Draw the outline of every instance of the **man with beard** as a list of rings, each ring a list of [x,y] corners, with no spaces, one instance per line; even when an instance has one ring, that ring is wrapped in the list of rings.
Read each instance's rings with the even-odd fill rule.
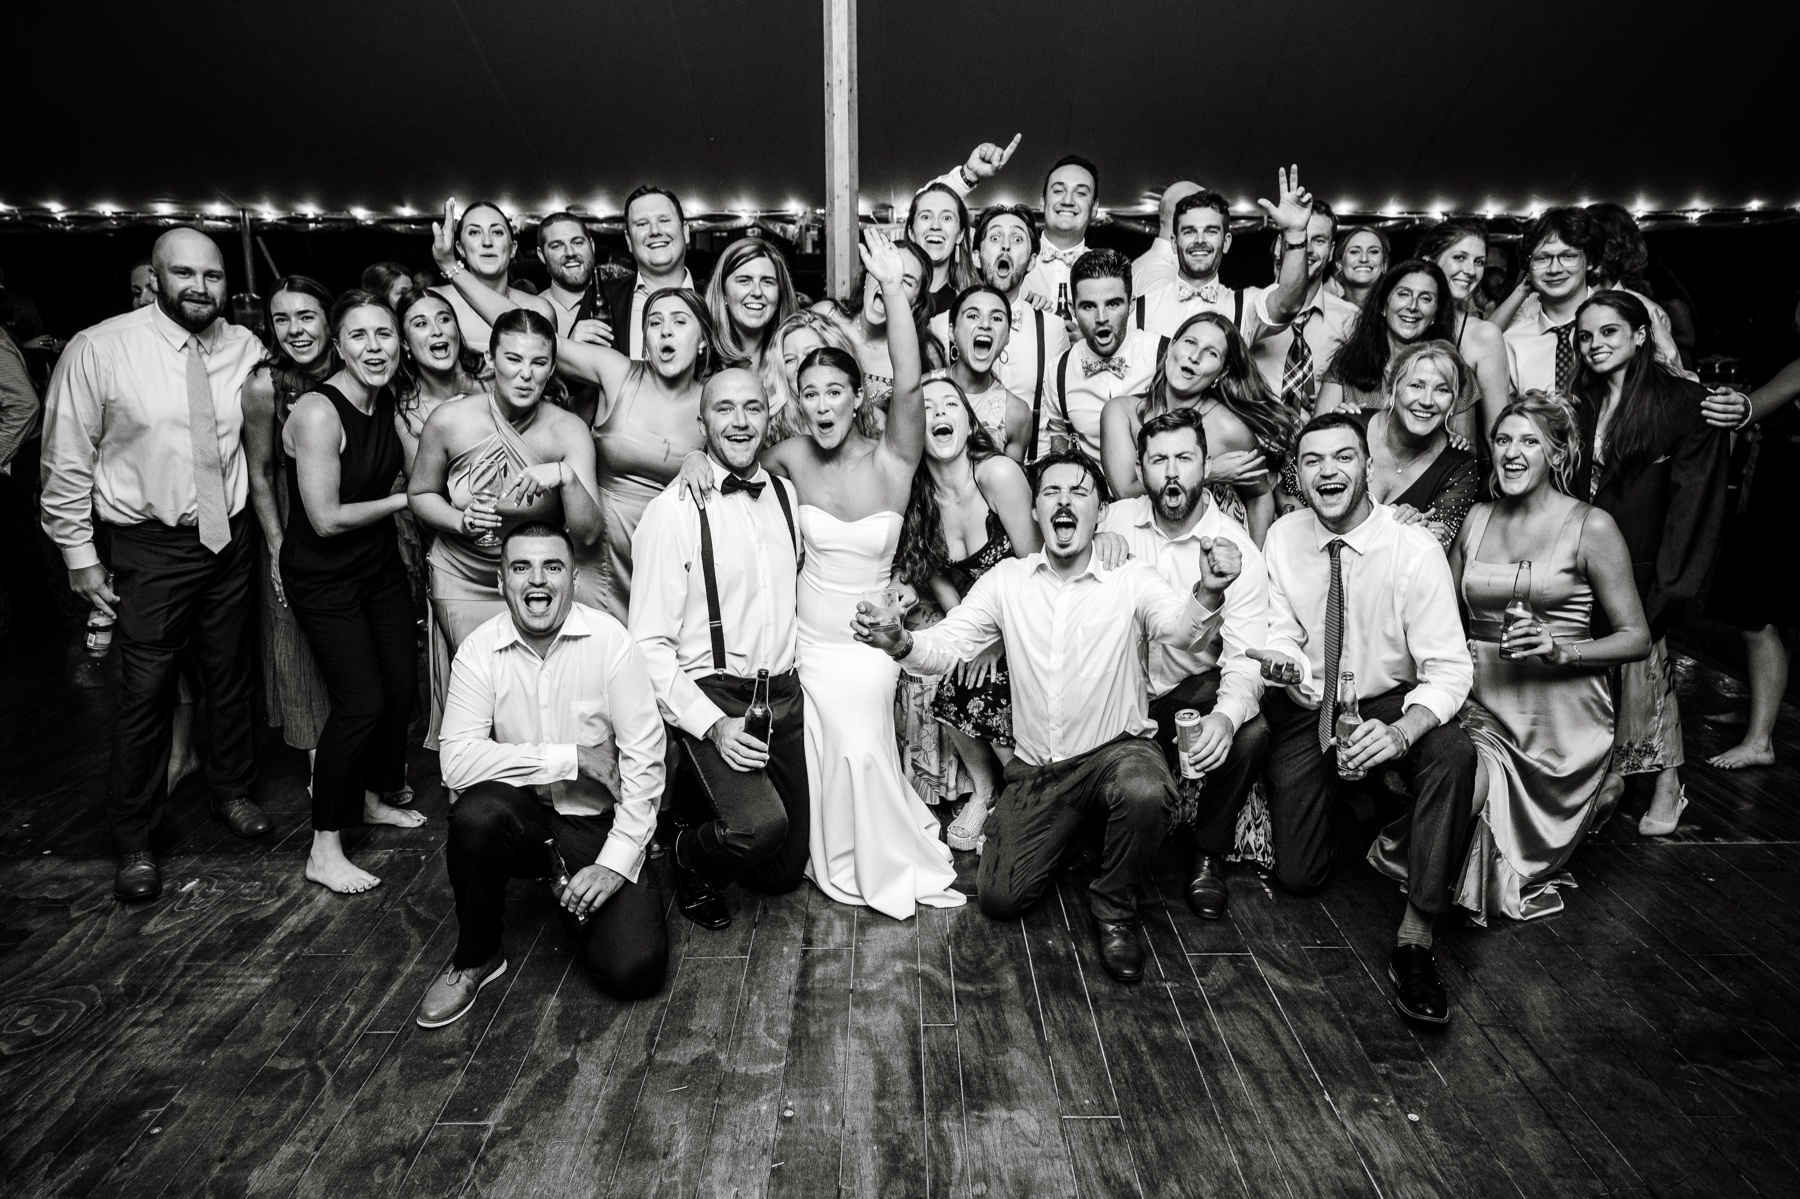
[[[1083,254],[1069,274],[1075,321],[1082,340],[1063,353],[1052,368],[1052,383],[1039,434],[1043,446],[1074,445],[1096,461],[1101,458],[1101,419],[1106,403],[1117,395],[1140,395],[1149,389],[1161,359],[1164,340],[1132,325],[1130,262],[1116,250],[1104,249]]]
[[[1320,379],[1338,349],[1348,337],[1359,313],[1356,306],[1323,288],[1335,233],[1335,215],[1326,203],[1313,200],[1310,216],[1299,235],[1306,268],[1301,297],[1293,307],[1291,319],[1277,326],[1273,324],[1249,339],[1252,359],[1281,400],[1296,412],[1311,413],[1315,405]],[[1288,240],[1298,235],[1285,232],[1271,247],[1278,273],[1296,256]],[[1274,289],[1251,288],[1244,291],[1244,305],[1247,313],[1268,296],[1266,308],[1273,317]]]
[[[550,286],[544,294],[554,312],[558,335],[592,344],[611,346],[612,329],[602,315],[605,310],[596,277],[595,246],[583,220],[572,212],[557,212],[546,216],[537,227],[538,256],[550,276]],[[571,392],[566,406],[591,426],[599,408],[600,389],[591,383]]]
[[[1172,337],[1188,318],[1202,311],[1214,311],[1229,317],[1251,343],[1290,322],[1308,286],[1305,233],[1312,211],[1311,195],[1300,186],[1297,166],[1278,172],[1278,203],[1258,200],[1277,232],[1278,280],[1274,289],[1255,294],[1255,304],[1246,304],[1247,293],[1225,287],[1217,276],[1232,242],[1229,201],[1218,192],[1202,189],[1177,203],[1173,221],[1179,278],[1151,294],[1139,294],[1136,307],[1136,326],[1161,337]]]
[[[167,801],[172,716],[182,662],[191,663],[206,702],[202,761],[216,814],[239,836],[262,836],[272,825],[247,797],[253,774],[248,634],[255,525],[246,508],[248,471],[241,445],[241,386],[265,351],[252,332],[220,319],[226,289],[223,258],[212,240],[195,229],[176,228],[160,236],[151,255],[157,281],[155,303],[98,324],[77,336],[59,363],[49,389],[42,464],[44,529],[61,550],[72,590],[89,607],[116,617],[121,680],[110,818],[123,855],[114,886],[119,899],[142,900],[157,896],[162,883],[150,842]],[[109,544],[113,576],[102,564],[96,536]]]
[[[1030,438],[1025,461],[1037,457],[1049,368],[1069,346],[1064,324],[1025,296],[1023,285],[1038,253],[1039,237],[1030,211],[1022,206],[995,206],[983,212],[975,227],[975,249],[983,281],[1001,293],[1009,305],[1010,328],[993,370],[994,378],[1007,390],[1031,406]],[[948,313],[933,318],[930,329],[942,345],[951,344]]]
[[[536,520],[509,531],[501,548],[501,591],[507,609],[469,634],[455,657],[439,735],[443,782],[461,793],[452,809],[446,855],[459,932],[450,964],[428,989],[414,1018],[421,1027],[440,1028],[468,1014],[482,987],[504,974],[503,928],[509,878],[556,879],[563,923],[590,975],[603,991],[621,1000],[643,999],[660,989],[666,971],[667,939],[655,874],[643,869],[664,785],[664,733],[645,659],[622,625],[600,610],[576,603],[573,544],[563,527]]]
[[[1156,724],[1147,714],[1141,647],[1145,640],[1197,651],[1216,637],[1226,593],[1240,565],[1234,547],[1220,539],[1203,556],[1200,574],[1189,593],[1178,590],[1147,564],[1129,562],[1116,569],[1105,567],[1093,553],[1093,536],[1106,507],[1106,486],[1099,468],[1077,449],[1049,453],[1037,463],[1035,511],[1045,548],[1022,559],[1008,558],[985,573],[941,623],[916,632],[874,622],[870,605],[860,604],[855,620],[856,638],[883,650],[915,674],[941,674],[1004,640],[1011,676],[1016,758],[1005,768],[1006,786],[988,819],[979,876],[979,899],[984,912],[999,919],[1015,917],[1038,902],[1070,846],[1093,817],[1106,820],[1101,872],[1088,888],[1102,964],[1115,980],[1130,983],[1142,978],[1144,954],[1136,923],[1147,870],[1167,831],[1176,796],[1168,765],[1154,738]]]
[[[1196,651],[1160,644],[1147,646],[1149,713],[1172,769],[1178,767],[1175,716],[1184,708],[1201,712],[1202,719],[1189,764],[1205,774],[1198,791],[1194,825],[1195,857],[1187,890],[1188,905],[1202,918],[1217,919],[1226,911],[1225,857],[1233,849],[1238,815],[1266,756],[1268,729],[1258,712],[1263,688],[1257,663],[1247,655],[1266,641],[1268,586],[1263,557],[1244,527],[1212,503],[1204,484],[1207,450],[1204,425],[1195,407],[1160,413],[1144,423],[1138,434],[1138,471],[1146,494],[1113,502],[1099,528],[1124,537],[1135,560],[1149,564],[1177,589],[1191,590],[1206,572],[1208,555],[1236,554],[1242,563],[1225,595],[1219,634]]]
[[[1266,650],[1252,651],[1266,681],[1278,684],[1262,698],[1271,738],[1267,779],[1276,878],[1296,895],[1317,892],[1363,845],[1342,782],[1391,765],[1410,777],[1415,799],[1382,837],[1399,842],[1391,855],[1407,860],[1406,910],[1388,970],[1402,1015],[1436,1025],[1448,1022],[1448,1001],[1431,952],[1433,918],[1447,909],[1469,835],[1476,767],[1475,751],[1457,719],[1474,677],[1447,560],[1424,525],[1403,525],[1368,495],[1369,452],[1362,424],[1346,413],[1315,417],[1302,429],[1296,445],[1300,485],[1311,509],[1293,512],[1272,525],[1263,549],[1269,580],[1269,632]],[[1352,675],[1361,722],[1340,732],[1338,713]]]
[[[645,657],[659,706],[677,744],[677,774],[688,782],[676,817],[699,816],[699,822],[679,830],[672,849],[681,912],[704,929],[723,929],[731,920],[721,889],[736,878],[757,890],[777,894],[799,886],[809,854],[809,801],[801,688],[796,670],[798,539],[793,484],[764,470],[757,459],[769,422],[767,395],[756,373],[734,366],[707,380],[700,405],[716,495],[701,509],[678,480],[649,502],[633,537],[630,630]],[[760,671],[767,671],[772,735],[767,741],[747,731],[745,717]]]

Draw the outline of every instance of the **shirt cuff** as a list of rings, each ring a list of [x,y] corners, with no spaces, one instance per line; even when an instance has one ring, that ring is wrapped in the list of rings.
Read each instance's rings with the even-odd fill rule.
[[[675,723],[684,732],[698,740],[705,739],[713,725],[726,714],[703,693],[683,711],[677,714]]]
[[[1271,291],[1267,289],[1258,293],[1254,307],[1255,315],[1265,329],[1272,331],[1286,328],[1291,322],[1277,322],[1270,315],[1268,309],[1268,298]]]
[[[644,847],[636,844],[628,837],[616,829],[609,833],[597,860],[597,864],[618,873],[631,883],[636,883],[645,855]]]
[[[965,182],[960,166],[934,179],[925,186],[929,187],[935,184],[942,184],[960,197],[966,197],[973,190],[973,186]]]
[[[1461,703],[1455,700],[1451,694],[1439,688],[1423,684],[1408,693],[1403,701],[1402,712],[1407,707],[1415,705],[1424,707],[1436,717],[1440,725],[1446,724],[1459,713]]]
[[[70,570],[82,569],[99,564],[100,560],[94,545],[91,541],[77,546],[62,547],[61,552],[66,568]]]
[[[543,768],[545,776],[549,781],[565,781],[575,779],[579,773],[577,745],[573,743],[563,744],[547,743],[545,747],[545,752]]]

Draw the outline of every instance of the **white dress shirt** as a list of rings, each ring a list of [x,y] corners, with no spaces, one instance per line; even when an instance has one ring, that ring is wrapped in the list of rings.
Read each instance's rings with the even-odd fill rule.
[[[1041,419],[1040,449],[1046,448],[1054,437],[1070,438],[1097,462],[1101,460],[1101,416],[1106,403],[1116,396],[1148,393],[1156,369],[1160,338],[1130,325],[1120,346],[1110,360],[1102,359],[1084,339],[1066,351],[1067,367],[1064,372],[1060,358],[1050,366],[1051,376]],[[1117,361],[1123,365],[1117,372],[1092,368],[1104,361]],[[1059,392],[1059,377],[1067,387]]]
[[[575,602],[558,635],[542,658],[520,637],[508,611],[500,613],[469,634],[455,656],[439,731],[443,785],[457,791],[491,780],[533,790],[559,813],[584,817],[614,812],[613,825],[596,862],[636,882],[655,825],[664,783],[665,734],[643,656],[623,626],[603,612]],[[578,771],[577,745],[600,748],[611,769],[604,782],[589,778]]]
[[[678,481],[650,500],[633,536],[629,628],[645,657],[663,717],[696,738],[703,738],[724,713],[693,681],[715,673],[700,544],[699,513],[691,498],[680,498]],[[727,675],[752,678],[760,668],[778,676],[794,668],[797,632],[795,583],[798,569],[794,538],[773,487],[785,487],[797,521],[798,503],[791,484],[760,469],[752,479],[766,484],[757,500],[742,491],[727,495],[715,489],[706,509],[712,536]],[[715,488],[723,485],[727,469],[713,459]]]
[[[1158,235],[1149,249],[1132,262],[1132,290],[1134,295],[1146,295],[1168,285],[1178,279],[1180,274],[1177,253],[1173,242]]]
[[[1250,343],[1251,358],[1273,390],[1279,395],[1288,352],[1293,342],[1292,324],[1278,325],[1268,315],[1267,300],[1274,287],[1245,289],[1245,337]],[[1340,346],[1347,340],[1359,316],[1356,306],[1320,287],[1300,311],[1314,313],[1304,324],[1304,336],[1311,351],[1315,380],[1321,380]]]
[[[913,634],[913,645],[901,664],[918,674],[939,674],[1004,639],[1011,680],[1014,736],[1018,757],[1035,766],[1080,756],[1123,734],[1148,735],[1157,727],[1148,716],[1141,644],[1146,639],[1190,647],[1202,646],[1217,634],[1221,613],[1206,610],[1192,595],[1179,592],[1146,563],[1130,562],[1116,571],[1103,568],[1096,559],[1072,579],[1062,580],[1040,551],[1022,559],[1008,558],[985,573],[941,623]]]
[[[1376,503],[1370,516],[1342,537],[1347,546],[1339,553],[1345,592],[1345,622],[1339,670],[1354,670],[1359,697],[1372,697],[1405,685],[1411,687],[1402,706],[1423,705],[1443,724],[1459,712],[1473,683],[1473,668],[1445,555],[1437,540],[1421,525],[1398,525],[1387,507]],[[1324,665],[1326,610],[1330,579],[1328,544],[1336,535],[1325,528],[1311,509],[1296,510],[1274,522],[1262,546],[1269,579],[1269,650],[1299,662],[1303,680],[1287,689],[1294,702],[1311,709],[1319,706]]]
[[[1044,343],[1042,376],[1038,372],[1038,310],[1024,299],[1022,289],[1020,296],[1011,303],[1008,341],[992,371],[999,384],[1029,406],[1034,403],[1041,382],[1045,399],[1039,410],[1048,407],[1054,381],[1052,372],[1060,356],[1070,345],[1063,321],[1052,312],[1042,312]],[[931,318],[928,329],[947,348],[951,343],[948,313],[938,313]]]
[[[94,565],[99,560],[93,544],[93,517],[121,526],[152,521],[171,527],[197,525],[186,347],[193,336],[153,304],[105,321],[76,335],[60,359],[50,382],[43,443],[43,525],[71,570]],[[247,469],[240,442],[243,419],[240,389],[266,351],[252,332],[218,318],[198,336],[212,396],[226,501],[231,516],[241,511],[247,498]]]
[[[1022,289],[1022,294],[1037,294],[1054,308],[1057,302],[1060,288],[1068,285],[1073,263],[1090,249],[1084,239],[1068,251],[1059,251],[1046,240],[1040,240],[1039,254],[1033,268],[1026,276]],[[1068,299],[1072,308],[1073,295]]]
[[[1172,338],[1183,323],[1196,314],[1207,311],[1217,312],[1233,322],[1238,322],[1238,291],[1215,281],[1197,288],[1182,279],[1177,279],[1133,301],[1132,323],[1137,326],[1140,309],[1142,313],[1142,329],[1156,336]],[[1242,325],[1269,326],[1272,322],[1252,319],[1258,310],[1247,294]]]
[[[1201,538],[1228,538],[1242,553],[1242,572],[1226,590],[1219,633],[1198,650],[1154,642],[1147,647],[1150,699],[1160,698],[1189,677],[1217,669],[1220,675],[1215,711],[1230,720],[1233,732],[1258,712],[1263,688],[1259,665],[1245,651],[1264,647],[1268,631],[1268,580],[1263,556],[1245,529],[1202,492],[1205,511],[1190,531],[1170,539],[1156,523],[1152,500],[1146,495],[1112,502],[1099,529],[1124,537],[1135,560],[1151,565],[1177,590],[1190,594],[1201,577]]]
[[[634,285],[628,334],[628,356],[634,360],[643,360],[643,317],[646,304],[653,290],[644,280],[641,274],[633,274]],[[695,286],[691,273],[685,267],[679,287],[692,290]],[[618,345],[618,331],[614,330],[614,346]]]
[[[1514,369],[1514,381],[1519,392],[1536,389],[1552,392],[1556,390],[1556,328],[1545,315],[1540,297],[1534,293],[1526,297],[1503,335]],[[1698,376],[1683,368],[1666,311],[1652,299],[1629,289],[1616,289],[1626,291],[1644,303],[1651,316],[1651,334],[1656,360],[1683,377],[1696,380]],[[1577,344],[1577,372],[1580,366],[1579,349]]]

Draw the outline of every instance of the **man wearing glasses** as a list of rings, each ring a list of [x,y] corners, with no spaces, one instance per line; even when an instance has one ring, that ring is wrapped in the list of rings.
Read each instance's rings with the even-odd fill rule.
[[[1586,214],[1577,207],[1549,209],[1534,221],[1521,240],[1531,289],[1540,303],[1528,306],[1503,334],[1515,363],[1515,380],[1519,392],[1535,389],[1568,395],[1577,373],[1579,361],[1575,337],[1575,314],[1590,292],[1590,263],[1598,261],[1599,239]]]

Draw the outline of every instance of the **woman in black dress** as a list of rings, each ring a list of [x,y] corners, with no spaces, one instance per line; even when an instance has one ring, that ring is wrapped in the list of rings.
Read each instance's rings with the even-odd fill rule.
[[[364,822],[416,827],[424,816],[383,803],[381,794],[404,787],[406,735],[416,680],[416,636],[410,587],[400,558],[394,516],[406,507],[407,495],[392,488],[404,461],[389,384],[402,353],[397,317],[381,296],[354,289],[338,299],[331,311],[332,338],[343,366],[296,401],[282,433],[283,450],[295,465],[288,478],[291,519],[280,552],[285,592],[326,682],[331,712],[318,738],[312,788],[314,836],[305,876],[339,893],[357,893],[377,885],[380,879],[352,864],[343,852],[341,830]]]
[[[1474,371],[1447,341],[1428,341],[1403,347],[1388,365],[1382,388],[1383,407],[1369,414],[1366,424],[1370,449],[1369,486],[1371,498],[1392,508],[1396,521],[1425,525],[1447,549],[1455,539],[1470,508],[1480,496],[1475,456],[1449,442],[1448,421],[1475,406],[1479,392]]]
[[[1611,515],[1625,537],[1653,643],[1649,659],[1621,666],[1614,760],[1602,804],[1615,802],[1626,774],[1655,774],[1655,795],[1638,828],[1643,836],[1673,833],[1685,804],[1677,769],[1685,762],[1667,633],[1706,582],[1723,520],[1729,461],[1729,435],[1706,422],[1702,407],[1708,393],[1702,385],[1677,375],[1655,358],[1650,310],[1632,293],[1606,289],[1589,297],[1578,311],[1576,341],[1582,364],[1574,385],[1582,445],[1575,493]]]

